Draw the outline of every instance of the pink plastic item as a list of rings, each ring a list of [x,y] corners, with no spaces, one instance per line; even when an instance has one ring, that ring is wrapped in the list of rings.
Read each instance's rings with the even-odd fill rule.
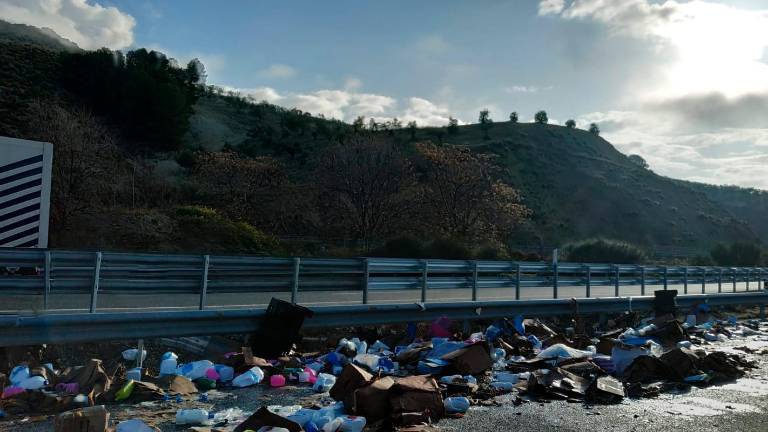
[[[25,388],[12,386],[10,387],[6,387],[3,391],[1,396],[3,399],[25,392]]]
[[[273,387],[281,387],[285,385],[286,383],[286,378],[282,375],[272,375],[270,378],[270,385]]]
[[[433,321],[430,328],[430,333],[435,337],[451,337],[452,335],[451,329],[452,323],[450,319],[444,316],[442,316]]]
[[[220,375],[213,367],[208,369],[207,369],[205,374],[207,378],[214,381],[218,381],[220,379]]]

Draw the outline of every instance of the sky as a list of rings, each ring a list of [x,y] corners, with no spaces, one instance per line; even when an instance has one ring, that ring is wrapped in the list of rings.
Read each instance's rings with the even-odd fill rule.
[[[476,122],[480,109],[490,109],[492,119],[504,122],[514,110],[522,121],[530,121],[537,110],[544,109],[555,124],[574,118],[580,128],[597,122],[604,136],[624,153],[642,155],[657,174],[716,184],[731,184],[768,190],[768,0],[488,0],[478,1],[436,0],[375,2],[355,0],[237,1],[155,0],[0,0],[0,18],[49,28],[89,50],[104,46],[114,49],[153,48],[184,62],[198,57],[208,69],[207,82],[280,105],[349,121],[360,115],[382,119],[395,117],[423,125],[446,125],[450,115],[465,123]]]

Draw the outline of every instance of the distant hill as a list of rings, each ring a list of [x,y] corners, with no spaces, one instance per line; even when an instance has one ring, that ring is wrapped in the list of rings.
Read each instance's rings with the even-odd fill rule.
[[[625,240],[651,247],[656,245],[694,247],[704,250],[719,242],[744,241],[768,241],[768,192],[732,187],[714,186],[666,178],[635,164],[606,140],[582,130],[551,125],[499,122],[493,124],[487,140],[479,125],[460,126],[453,134],[446,128],[419,128],[413,138],[407,129],[385,133],[402,146],[409,147],[415,142],[429,140],[446,145],[466,146],[474,151],[496,155],[503,179],[521,191],[526,205],[534,211],[531,223],[520,229],[514,244],[555,244],[591,237],[601,236]],[[267,104],[254,104],[242,98],[210,89],[197,100],[181,150],[143,156],[160,166],[175,165],[184,155],[200,149],[213,151],[229,147],[249,156],[269,155],[279,158],[296,178],[306,176],[314,158],[339,135],[351,129],[350,125]],[[0,93],[0,134],[23,137],[25,103],[34,99],[63,93],[59,83],[60,55],[78,48],[70,42],[33,27],[0,22]],[[167,169],[169,180],[184,185],[184,169]],[[64,99],[72,101],[71,95],[64,94]],[[91,217],[89,224],[98,223]]]

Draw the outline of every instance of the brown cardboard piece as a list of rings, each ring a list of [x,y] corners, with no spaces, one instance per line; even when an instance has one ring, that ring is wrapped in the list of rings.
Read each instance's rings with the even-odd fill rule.
[[[383,377],[366,386],[356,389],[352,394],[351,402],[345,401],[345,406],[355,415],[364,417],[369,421],[373,421],[389,417],[391,411],[391,407],[389,403],[390,391],[391,387],[395,384],[395,380],[390,377]]]
[[[399,424],[415,424],[410,419],[421,422],[424,416],[436,421],[445,415],[442,396],[437,383],[434,378],[428,375],[420,375],[397,379],[391,388],[389,401],[392,409],[392,419]]]
[[[493,364],[489,351],[485,343],[478,343],[468,347],[457,350],[442,356],[443,360],[450,361],[456,372],[462,375],[475,375],[483,372],[491,368]]]
[[[54,432],[103,432],[107,430],[110,415],[102,404],[98,406],[88,407],[65,412],[60,414],[54,419]]]
[[[278,427],[287,429],[290,432],[302,432],[302,427],[298,424],[285,418],[271,412],[265,407],[261,407],[253,414],[234,429],[234,432],[242,432],[250,429],[256,431],[265,426]]]
[[[329,395],[335,400],[340,401],[351,400],[354,391],[367,385],[373,380],[373,375],[372,375],[363,369],[353,364],[347,364],[337,379],[336,382],[329,392]]]

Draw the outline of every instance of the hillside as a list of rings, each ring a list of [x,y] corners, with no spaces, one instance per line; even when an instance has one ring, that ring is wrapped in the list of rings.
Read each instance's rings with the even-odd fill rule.
[[[83,106],[104,114],[95,119],[74,117],[83,124],[106,128],[117,146],[110,149],[110,168],[103,167],[102,182],[93,193],[101,197],[78,219],[71,219],[51,237],[57,247],[92,247],[153,249],[185,250],[194,245],[182,227],[190,226],[174,209],[180,205],[201,205],[218,209],[224,216],[207,216],[209,223],[228,226],[244,216],[223,208],[227,203],[211,199],[204,180],[192,170],[204,153],[229,149],[236,150],[247,166],[249,158],[261,165],[264,155],[274,159],[284,171],[285,180],[267,179],[264,192],[298,197],[294,202],[276,209],[289,215],[278,223],[260,224],[261,213],[246,219],[265,232],[283,236],[314,236],[317,231],[316,220],[292,231],[292,216],[305,216],[303,189],[313,186],[319,156],[332,144],[345,141],[353,129],[351,125],[268,104],[260,104],[209,86],[193,99],[189,117],[185,121],[179,147],[156,147],[136,138],[103,107],[89,106],[90,101],[64,85],[62,67],[75,48],[50,33],[25,26],[14,26],[0,21],[0,62],[8,66],[0,69],[0,134],[31,139],[41,137],[29,119],[37,115],[34,101],[54,99],[66,109]],[[516,230],[508,243],[555,245],[588,237],[601,236],[625,240],[648,246],[680,246],[706,249],[719,242],[768,240],[768,193],[731,187],[719,187],[670,179],[638,166],[603,139],[581,130],[552,125],[500,122],[493,125],[486,140],[479,125],[459,126],[454,132],[442,127],[373,132],[411,154],[415,143],[431,141],[440,145],[466,147],[479,154],[489,154],[500,167],[499,178],[521,191],[523,203],[533,211],[529,222]],[[227,250],[229,243],[217,245],[216,238],[205,238],[205,249]],[[237,226],[222,237],[238,236],[237,232],[252,232],[252,228]],[[137,224],[143,227],[143,233],[132,233]],[[265,205],[261,212],[277,211]]]

